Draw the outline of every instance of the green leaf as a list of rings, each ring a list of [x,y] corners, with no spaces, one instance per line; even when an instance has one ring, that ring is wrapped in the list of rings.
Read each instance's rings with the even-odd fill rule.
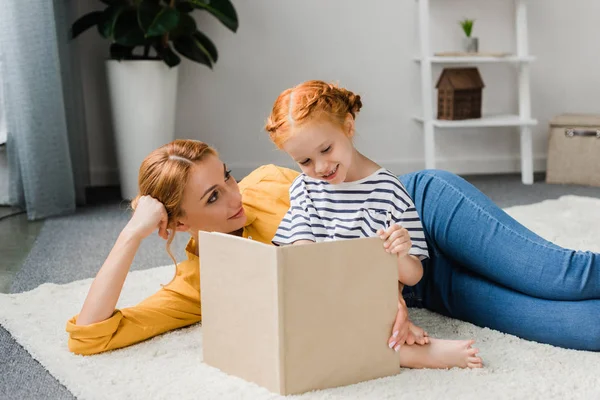
[[[113,43],[110,47],[110,51],[111,59],[121,60],[124,59],[129,59],[132,57],[133,53],[134,47],[128,46],[124,46],[117,43]]]
[[[117,20],[114,29],[114,40],[119,44],[126,46],[136,46],[143,45],[147,43],[144,32],[138,24],[137,13],[135,10],[129,10],[122,13],[120,17]]]
[[[168,45],[164,47],[160,44],[154,45],[154,47],[159,56],[169,67],[173,67],[177,65],[181,62],[181,58],[174,52],[172,48]]]
[[[461,26],[464,32],[467,37],[470,37],[472,32],[473,26],[473,25],[475,21],[474,19],[466,19],[466,18],[461,21],[459,21],[459,23]]]
[[[152,0],[142,0],[139,5],[138,12],[138,21],[140,26],[146,33],[146,37],[160,36],[174,29],[179,25],[180,13],[178,10],[167,7],[163,7]]]
[[[191,36],[183,36],[178,38],[173,42],[175,50],[191,60],[207,66],[212,69],[213,61],[212,57],[208,50],[202,45],[196,37],[196,34]]]
[[[82,33],[93,26],[98,24],[101,20],[101,16],[103,15],[103,11],[95,11],[85,15],[81,17],[73,23],[70,33],[70,38],[74,39]]]
[[[176,28],[179,22],[180,14],[178,10],[171,8],[166,7],[162,9],[160,13],[156,16],[154,20],[148,29],[147,28],[146,34],[148,37],[153,36],[160,36]]]
[[[229,29],[234,32],[236,32],[239,26],[236,10],[230,0],[189,0],[189,2],[194,8],[206,10],[214,16]]]
[[[138,9],[138,21],[139,25],[143,30],[147,32],[147,31],[156,17],[162,10],[161,6],[155,2],[146,1],[142,0],[139,4]]]
[[[218,54],[217,49],[213,42],[205,35],[201,31],[197,31],[193,34],[193,38],[197,46],[207,52],[209,55],[213,64],[217,62],[218,58]]]
[[[124,10],[126,6],[120,5],[112,5],[105,9],[100,17],[100,21],[98,24],[98,30],[101,36],[105,38],[109,39],[113,37],[116,22],[121,14]]]
[[[197,30],[197,26],[194,18],[189,15],[190,14],[182,13],[181,12],[178,26],[175,29],[171,31],[170,36],[173,39],[183,35],[191,35]]]

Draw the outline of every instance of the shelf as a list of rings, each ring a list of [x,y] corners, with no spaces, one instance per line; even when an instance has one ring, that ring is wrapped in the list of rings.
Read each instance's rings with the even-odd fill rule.
[[[521,178],[524,184],[533,184],[533,146],[532,127],[539,122],[531,116],[531,98],[530,85],[531,81],[529,63],[535,61],[535,57],[529,54],[528,33],[527,0],[514,0],[514,19],[515,43],[513,49],[506,51],[487,51],[469,52],[452,50],[436,51],[430,40],[431,23],[430,18],[430,4],[433,0],[417,0],[418,16],[419,50],[414,60],[420,70],[421,90],[421,107],[420,114],[424,117],[415,119],[421,122],[424,143],[425,169],[436,169],[436,131],[440,128],[457,129],[481,128],[508,127],[514,127],[520,134]],[[515,86],[518,91],[518,100],[515,109],[519,110],[517,115],[485,115],[481,118],[455,121],[438,120],[436,111],[435,84],[432,80],[432,75],[441,66],[465,66],[469,67],[493,64],[508,66],[518,69],[518,81]]]
[[[426,58],[433,64],[463,64],[470,63],[468,64],[477,63],[529,63],[534,61],[536,57],[530,56],[525,56],[521,57],[517,56],[503,56],[499,57],[483,56],[434,56]],[[420,63],[423,58],[417,57],[413,61]]]
[[[465,128],[488,127],[516,127],[537,125],[537,120],[533,119],[522,119],[517,115],[498,115],[496,116],[484,116],[479,119],[457,120],[456,121],[442,120],[432,120],[433,126],[439,128]],[[422,124],[425,120],[421,117],[414,118]]]

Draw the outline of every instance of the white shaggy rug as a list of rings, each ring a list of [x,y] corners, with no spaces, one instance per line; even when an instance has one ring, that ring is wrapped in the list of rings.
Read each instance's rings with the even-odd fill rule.
[[[227,375],[202,363],[202,330],[200,325],[169,333],[129,348],[89,357],[76,356],[68,352],[65,323],[81,306],[91,281],[87,279],[64,285],[45,284],[27,293],[0,296],[0,322],[28,352],[79,399],[274,399],[279,397],[255,385]],[[296,397],[303,399],[462,399],[600,399],[600,353],[567,350],[523,340],[516,337],[440,316],[424,310],[411,310],[412,318],[435,337],[448,338],[475,338],[486,366],[481,370],[400,370],[398,375],[339,388],[313,392]],[[515,207],[505,210],[530,228],[548,239],[567,247],[600,251],[600,199],[566,196],[532,205]],[[172,266],[132,272],[126,282],[119,306],[132,305],[154,292],[172,277]]]

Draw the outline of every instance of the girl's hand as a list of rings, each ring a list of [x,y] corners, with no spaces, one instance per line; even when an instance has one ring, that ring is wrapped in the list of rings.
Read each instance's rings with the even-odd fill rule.
[[[167,226],[168,222],[168,218],[166,210],[163,204],[151,196],[142,196],[138,201],[136,208],[133,215],[125,228],[138,238],[141,240],[149,236],[154,230],[158,229],[159,236],[166,240],[168,236]]]
[[[385,241],[384,243],[384,247],[388,253],[397,254],[399,258],[407,256],[412,246],[409,232],[404,228],[396,223],[385,230],[379,229],[377,233],[380,238]]]

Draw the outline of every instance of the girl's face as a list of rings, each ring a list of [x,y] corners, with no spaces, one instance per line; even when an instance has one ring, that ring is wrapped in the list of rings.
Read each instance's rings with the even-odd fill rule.
[[[192,236],[197,237],[199,230],[213,232],[230,233],[245,227],[246,216],[242,207],[241,195],[236,181],[230,174],[225,165],[217,156],[211,155],[196,164],[192,169],[185,189],[181,206],[184,215],[177,220],[177,231],[188,231]]]
[[[305,174],[312,178],[326,181],[332,184],[338,184],[344,182],[348,179],[348,173],[351,168],[353,159],[356,152],[351,139],[354,132],[354,119],[350,115],[342,127],[324,119],[312,121],[295,128],[292,135],[282,146],[283,150],[291,156]]]

